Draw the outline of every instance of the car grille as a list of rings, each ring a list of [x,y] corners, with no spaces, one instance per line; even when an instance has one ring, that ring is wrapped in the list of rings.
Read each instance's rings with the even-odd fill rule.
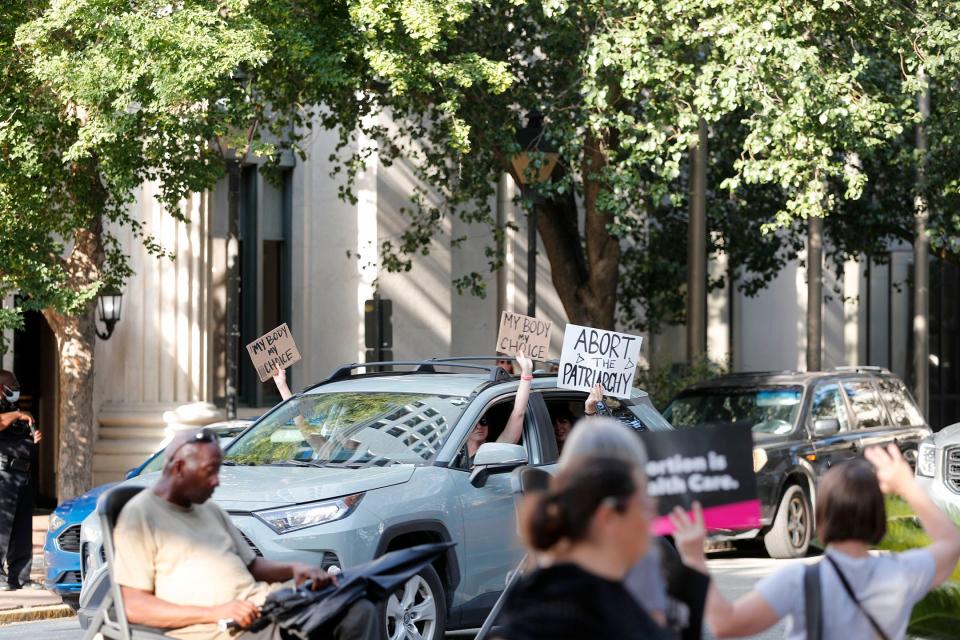
[[[58,581],[58,584],[78,584],[82,582],[81,575],[79,571],[67,571],[62,575]]]
[[[57,545],[62,551],[76,553],[80,552],[80,525],[72,525],[59,534],[57,538]]]
[[[327,551],[328,552],[324,552],[323,558],[321,564],[321,568],[325,570],[329,569],[332,566],[336,566],[339,568],[341,568],[339,559],[335,553]]]
[[[259,549],[253,542],[246,534],[246,533],[240,530],[241,535],[246,543],[254,552],[258,557],[263,557],[263,553]]]
[[[954,447],[947,450],[945,455],[944,476],[944,481],[951,490],[960,494],[960,447]]]

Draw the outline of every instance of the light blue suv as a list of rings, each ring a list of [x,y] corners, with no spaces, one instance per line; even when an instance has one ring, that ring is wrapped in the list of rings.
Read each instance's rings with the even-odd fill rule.
[[[555,374],[535,374],[521,444],[515,445],[495,443],[513,407],[518,380],[497,367],[466,363],[458,359],[384,364],[409,370],[374,372],[374,365],[351,365],[337,370],[329,379],[276,406],[228,445],[214,500],[228,512],[255,552],[272,559],[313,563],[335,572],[371,559],[387,551],[430,541],[456,541],[449,553],[415,577],[382,607],[388,637],[438,639],[446,631],[479,627],[504,586],[506,575],[522,557],[508,472],[523,464],[549,467],[556,462],[559,450],[550,415],[582,415],[586,394],[557,389]],[[88,517],[81,532],[84,580],[81,621],[95,608],[104,585],[99,522]],[[613,414],[638,430],[671,430],[643,392],[636,389],[630,401],[609,401]],[[489,423],[488,442],[478,449],[471,469],[465,453],[467,435],[483,416]],[[126,482],[150,485],[155,474]]]

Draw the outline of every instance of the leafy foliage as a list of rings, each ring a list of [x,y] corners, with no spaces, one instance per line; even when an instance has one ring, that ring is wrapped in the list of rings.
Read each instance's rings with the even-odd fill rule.
[[[955,637],[957,625],[960,621],[960,567],[958,565],[945,583],[928,594],[914,606],[908,629],[909,633],[932,640],[936,640]],[[888,497],[886,501],[888,524],[887,534],[877,547],[881,549],[896,552],[928,546],[932,542],[920,525],[916,516],[905,502],[897,497]]]
[[[649,394],[651,401],[658,410],[663,411],[672,399],[681,391],[688,386],[723,375],[727,369],[725,365],[712,361],[705,356],[691,363],[655,366],[648,369],[640,369],[635,378],[635,385]]]

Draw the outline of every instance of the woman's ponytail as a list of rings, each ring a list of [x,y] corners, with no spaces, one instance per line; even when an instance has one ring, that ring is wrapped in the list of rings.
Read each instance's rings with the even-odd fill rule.
[[[552,548],[564,539],[575,543],[587,535],[593,515],[601,503],[608,498],[623,500],[634,494],[637,488],[633,474],[633,466],[621,460],[609,458],[588,457],[568,466],[552,479],[549,490],[528,495],[522,507],[520,517],[522,534],[528,545],[535,550],[542,551]]]

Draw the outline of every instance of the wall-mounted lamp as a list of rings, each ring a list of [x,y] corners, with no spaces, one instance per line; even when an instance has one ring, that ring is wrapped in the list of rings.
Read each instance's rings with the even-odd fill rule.
[[[121,315],[122,299],[122,293],[116,289],[105,289],[100,294],[98,298],[98,320],[105,325],[106,330],[103,334],[98,327],[95,332],[99,338],[103,340],[109,339],[113,332],[115,325],[119,320]]]

